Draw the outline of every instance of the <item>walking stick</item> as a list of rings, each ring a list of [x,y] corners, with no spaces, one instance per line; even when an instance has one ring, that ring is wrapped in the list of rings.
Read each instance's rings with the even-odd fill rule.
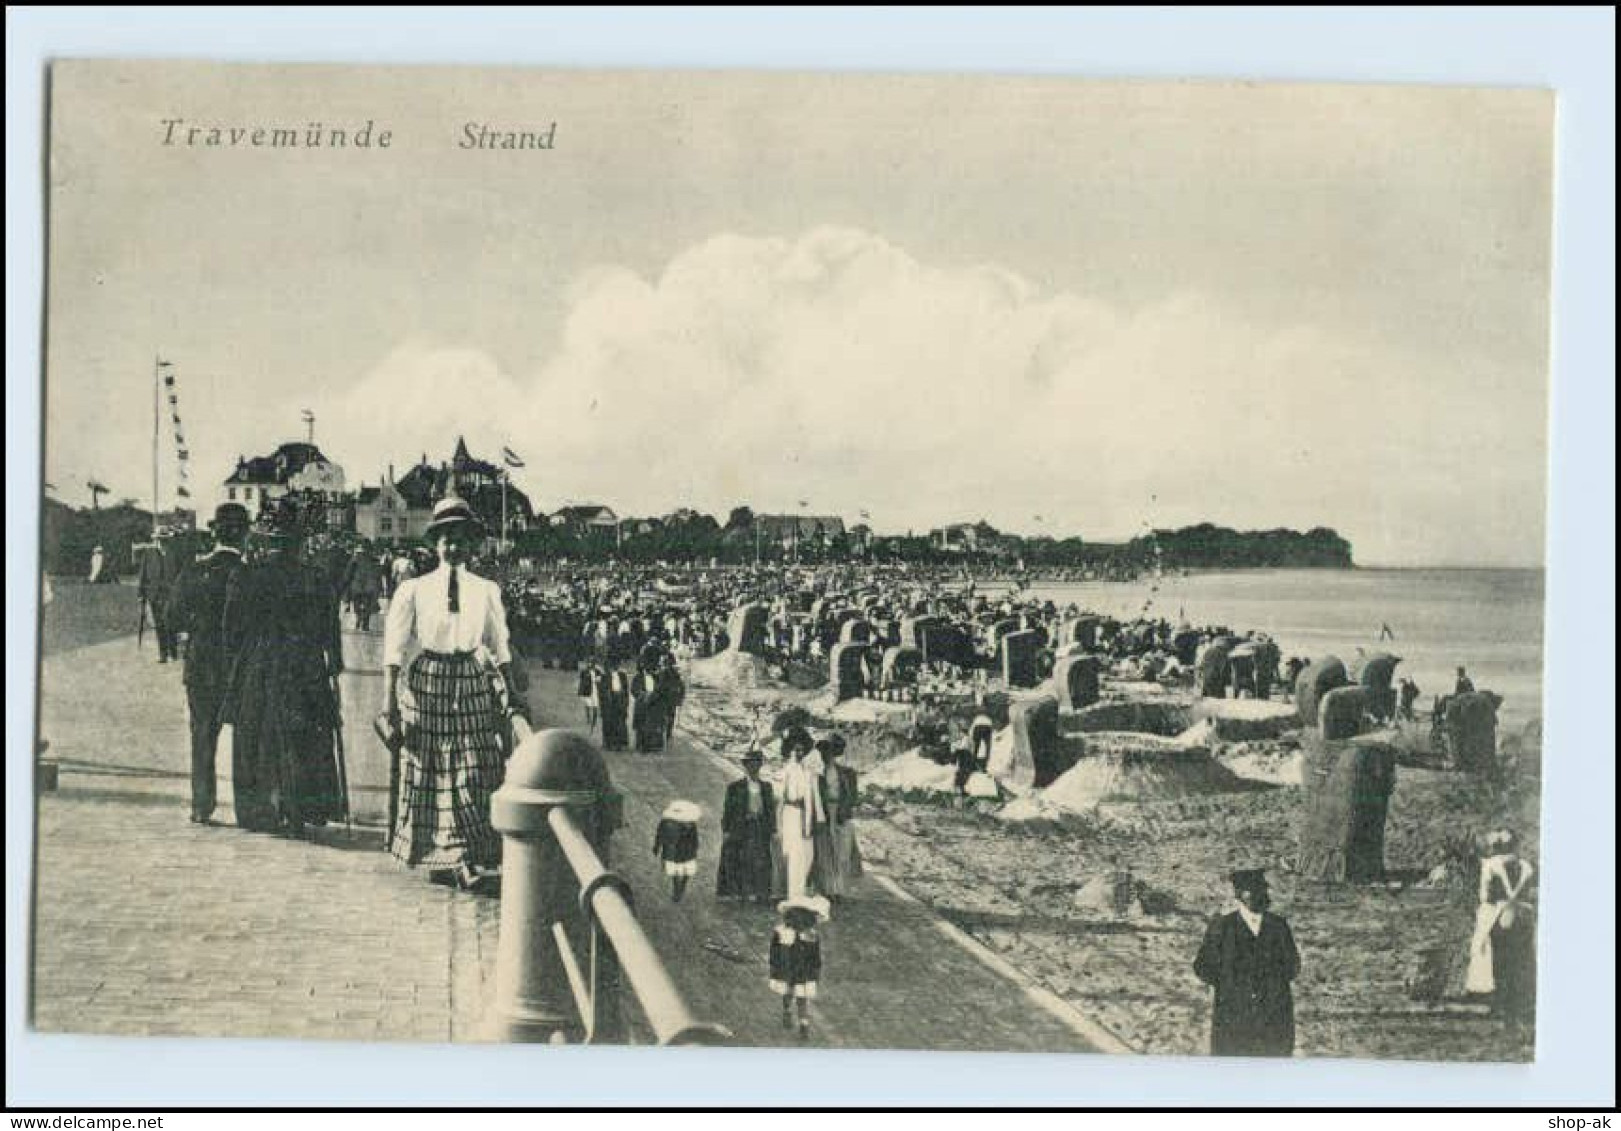
[[[137,645],[138,651],[142,650],[143,646],[147,615],[147,602],[144,595],[138,596],[139,608],[137,639]]]
[[[402,737],[385,712],[380,714],[374,720],[374,731],[390,753],[389,772],[388,830],[384,843],[384,851],[388,851],[398,819],[400,776],[400,753],[402,745]]]
[[[352,807],[349,790],[346,763],[346,751],[343,734],[341,691],[337,675],[329,673],[329,681],[333,698],[335,724],[334,733],[338,786],[343,805],[343,813],[346,837],[352,833]]]

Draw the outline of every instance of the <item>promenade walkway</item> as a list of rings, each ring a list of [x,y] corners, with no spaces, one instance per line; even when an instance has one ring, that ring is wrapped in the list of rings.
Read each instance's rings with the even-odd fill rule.
[[[435,1041],[480,1039],[492,981],[500,901],[433,887],[383,854],[380,829],[323,830],[314,843],[189,824],[184,694],[178,665],[161,666],[129,636],[55,651],[43,663],[42,730],[61,769],[61,787],[38,801],[31,1017],[39,1030],[111,1034],[232,1035]],[[730,1027],[741,1045],[797,1045],[765,983],[771,908],[719,904],[713,897],[720,803],[729,771],[681,735],[665,755],[610,754],[610,773],[626,795],[626,827],[615,836],[612,864],[632,882],[639,917],[697,1015]],[[869,875],[824,930],[824,993],[812,1009],[813,1047],[1090,1051],[1083,1027],[1043,1009],[1017,984],[959,945],[928,910]],[[658,813],[675,796],[698,801],[705,809],[698,878],[681,905],[670,902],[650,849]],[[571,675],[536,670],[531,693],[539,727],[579,723]],[[230,821],[229,759],[222,751],[220,820]],[[626,1004],[635,1039],[647,1040],[633,1005]]]

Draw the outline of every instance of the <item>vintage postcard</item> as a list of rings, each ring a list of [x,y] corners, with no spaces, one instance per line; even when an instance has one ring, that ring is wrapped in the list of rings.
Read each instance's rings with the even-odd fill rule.
[[[50,68],[41,643],[30,1021],[39,1032],[1500,1061],[1535,1058],[1553,119],[1550,91],[957,76],[82,61]]]

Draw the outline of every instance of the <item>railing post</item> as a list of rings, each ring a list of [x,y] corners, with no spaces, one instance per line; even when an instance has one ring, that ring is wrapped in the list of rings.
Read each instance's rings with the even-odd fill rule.
[[[492,1039],[511,1042],[556,1043],[580,1040],[582,1029],[552,926],[560,922],[572,938],[584,938],[579,883],[550,826],[549,814],[561,806],[592,817],[609,792],[608,774],[599,751],[582,735],[560,730],[546,730],[526,735],[508,762],[505,782],[492,799],[492,824],[503,835],[502,902],[494,995],[488,1026]]]

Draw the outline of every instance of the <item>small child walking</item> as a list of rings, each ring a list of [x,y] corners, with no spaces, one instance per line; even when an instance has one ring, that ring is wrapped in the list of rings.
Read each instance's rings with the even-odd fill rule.
[[[577,695],[585,715],[587,731],[594,733],[598,724],[600,687],[602,680],[602,669],[594,660],[580,667],[577,685]]]
[[[808,1002],[816,996],[821,967],[820,943],[816,928],[818,922],[828,917],[829,905],[825,897],[795,897],[777,905],[780,921],[772,933],[769,952],[770,988],[782,997],[782,1023],[784,1029],[794,1029],[796,1008],[799,1038],[802,1043],[809,1038]]]
[[[702,815],[696,803],[678,799],[667,806],[656,829],[653,854],[662,859],[665,873],[670,881],[672,901],[680,903],[690,879],[696,874],[696,860],[698,852],[698,821]]]

